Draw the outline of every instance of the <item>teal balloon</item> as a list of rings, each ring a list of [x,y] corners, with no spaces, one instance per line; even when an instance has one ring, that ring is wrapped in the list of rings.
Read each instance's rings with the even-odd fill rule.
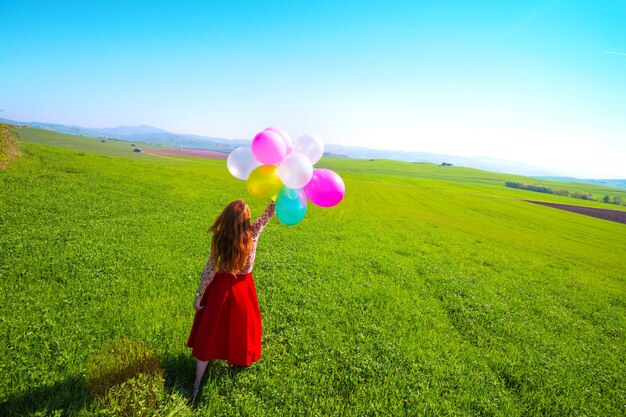
[[[281,222],[287,225],[295,225],[302,221],[306,214],[307,200],[303,189],[294,189],[286,187],[283,187],[278,194],[276,201],[276,214]]]

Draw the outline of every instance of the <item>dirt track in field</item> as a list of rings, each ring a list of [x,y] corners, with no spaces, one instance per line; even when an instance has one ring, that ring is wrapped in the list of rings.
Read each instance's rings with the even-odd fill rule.
[[[580,214],[586,215],[620,223],[626,224],[626,212],[624,211],[586,207],[571,205],[552,203],[543,202],[528,200],[525,201],[532,203],[555,208],[564,210]]]
[[[149,149],[144,152],[155,155],[178,156],[200,158],[216,159],[220,159],[224,160],[227,159],[228,155],[227,153],[218,152],[209,150],[199,149],[184,148],[182,149]]]

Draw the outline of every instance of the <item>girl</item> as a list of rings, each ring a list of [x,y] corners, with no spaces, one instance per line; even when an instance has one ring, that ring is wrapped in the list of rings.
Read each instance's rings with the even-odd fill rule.
[[[194,398],[198,393],[203,375],[210,359],[223,359],[236,366],[247,366],[260,359],[261,349],[261,317],[252,272],[259,235],[275,213],[275,204],[271,201],[261,216],[251,224],[249,206],[242,200],[237,200],[232,202],[224,209],[210,229],[213,234],[209,257],[200,282],[193,305],[196,313],[187,346],[192,348],[192,354],[197,359],[194,389]]]

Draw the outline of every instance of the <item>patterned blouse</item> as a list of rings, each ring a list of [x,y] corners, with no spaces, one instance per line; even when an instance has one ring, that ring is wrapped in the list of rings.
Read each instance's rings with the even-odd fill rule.
[[[261,216],[251,224],[252,246],[245,265],[237,274],[245,274],[251,272],[253,268],[255,259],[257,243],[261,232],[275,214],[275,202],[270,202]],[[201,275],[201,281],[198,290],[199,294],[203,294],[205,289],[213,279],[217,271],[216,264],[216,260],[212,250],[210,252],[209,257],[205,267]]]

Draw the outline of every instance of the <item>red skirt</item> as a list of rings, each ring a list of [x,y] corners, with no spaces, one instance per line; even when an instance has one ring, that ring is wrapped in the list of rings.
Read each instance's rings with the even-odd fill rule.
[[[238,275],[218,272],[205,291],[200,304],[205,307],[196,313],[193,324],[187,344],[192,350],[193,356],[202,361],[217,359],[227,360],[231,365],[246,366],[260,359],[262,323],[258,301],[254,283],[251,273]]]

